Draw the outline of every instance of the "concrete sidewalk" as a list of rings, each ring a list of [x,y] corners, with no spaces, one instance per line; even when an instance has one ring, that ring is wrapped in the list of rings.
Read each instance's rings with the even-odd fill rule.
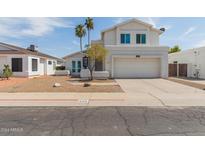
[[[134,94],[136,95],[130,94],[132,95],[125,93],[0,93],[0,106],[164,106],[157,99],[149,95],[145,94]]]
[[[157,92],[155,93],[0,93],[0,106],[205,106],[205,93],[191,93],[187,94],[183,93],[179,94],[175,93],[161,93]]]

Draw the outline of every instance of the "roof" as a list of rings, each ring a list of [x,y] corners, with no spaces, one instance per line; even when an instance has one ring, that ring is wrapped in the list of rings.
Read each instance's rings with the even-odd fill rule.
[[[10,50],[0,50],[0,54],[22,54],[33,55],[46,58],[55,59],[59,61],[64,61],[60,58],[56,57],[43,53],[39,51],[36,51],[34,52],[24,48],[9,44],[0,42],[0,46],[2,46],[7,48]]]
[[[144,25],[151,28],[151,29],[156,31],[160,34],[161,34],[164,32],[158,29],[153,27],[153,25],[147,23],[142,21],[135,18],[133,18],[128,20],[127,20],[121,23],[117,24],[112,27],[109,28],[102,31],[100,32],[102,33],[115,29],[115,28],[126,24],[130,22],[136,22],[140,24]]]
[[[84,56],[86,51],[85,50],[81,52],[81,51],[74,52],[70,54],[63,57],[61,58],[64,59],[65,59],[73,56],[79,54],[83,54]]]

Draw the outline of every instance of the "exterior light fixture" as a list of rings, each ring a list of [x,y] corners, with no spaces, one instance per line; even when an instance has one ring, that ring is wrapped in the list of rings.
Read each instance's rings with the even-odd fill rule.
[[[88,58],[89,57],[85,56],[83,58],[83,67],[86,69],[88,66]]]

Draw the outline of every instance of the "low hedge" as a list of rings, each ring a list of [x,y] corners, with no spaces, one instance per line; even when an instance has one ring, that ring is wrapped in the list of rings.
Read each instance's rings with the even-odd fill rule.
[[[65,66],[56,66],[56,70],[65,70]]]

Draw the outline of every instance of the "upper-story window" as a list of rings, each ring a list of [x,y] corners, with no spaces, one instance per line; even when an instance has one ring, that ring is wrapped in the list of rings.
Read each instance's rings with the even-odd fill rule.
[[[130,34],[121,34],[121,44],[130,44]]]
[[[146,44],[146,34],[136,34],[136,43],[139,44]]]

